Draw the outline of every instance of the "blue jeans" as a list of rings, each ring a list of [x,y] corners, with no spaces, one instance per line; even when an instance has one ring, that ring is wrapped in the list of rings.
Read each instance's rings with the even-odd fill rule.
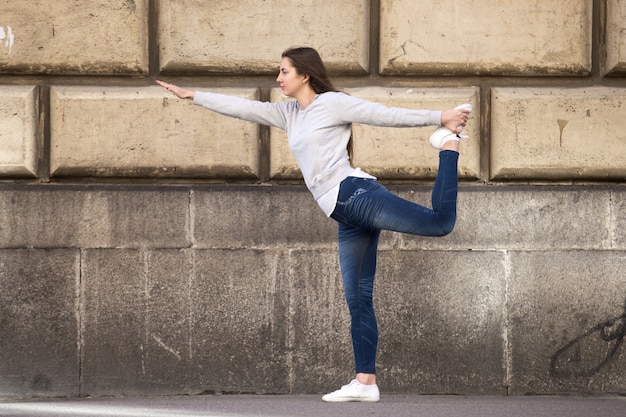
[[[388,230],[417,235],[430,236],[443,236],[451,232],[456,220],[456,208],[458,185],[457,167],[459,154],[453,151],[441,151],[439,169],[432,193],[432,210],[396,196],[375,180],[352,177],[346,178],[341,184],[337,203],[331,217],[338,222],[338,237],[340,265],[344,286],[345,295],[351,317],[351,332],[357,373],[375,373],[376,352],[378,340],[378,330],[373,305],[373,292],[378,242],[381,230]]]

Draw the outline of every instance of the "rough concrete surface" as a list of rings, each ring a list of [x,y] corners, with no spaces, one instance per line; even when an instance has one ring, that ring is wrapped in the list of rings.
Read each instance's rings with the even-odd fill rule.
[[[33,417],[58,417],[73,416],[102,417],[114,415],[120,417],[303,417],[357,417],[365,415],[376,416],[421,417],[587,417],[595,416],[610,417],[622,417],[625,404],[625,398],[561,397],[557,396],[541,397],[488,397],[383,395],[379,403],[325,403],[317,396],[277,396],[220,395],[216,396],[199,396],[146,398],[54,400],[44,400],[25,402],[0,402],[0,413],[6,417],[28,416]]]

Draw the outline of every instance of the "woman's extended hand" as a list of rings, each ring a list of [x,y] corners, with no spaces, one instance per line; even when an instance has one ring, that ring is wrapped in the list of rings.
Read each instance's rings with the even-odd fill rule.
[[[466,109],[453,109],[442,112],[441,124],[446,127],[451,131],[455,133],[461,133],[467,122],[469,115],[469,111]]]
[[[185,99],[194,99],[195,93],[194,91],[186,90],[179,87],[173,84],[171,84],[158,80],[155,81],[167,90],[175,94],[178,98]]]

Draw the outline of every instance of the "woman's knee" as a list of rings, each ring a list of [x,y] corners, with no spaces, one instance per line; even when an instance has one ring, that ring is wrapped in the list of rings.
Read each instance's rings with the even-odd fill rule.
[[[437,234],[436,237],[442,237],[447,235],[450,234],[453,230],[455,226],[455,219],[452,220],[444,222],[441,223]]]

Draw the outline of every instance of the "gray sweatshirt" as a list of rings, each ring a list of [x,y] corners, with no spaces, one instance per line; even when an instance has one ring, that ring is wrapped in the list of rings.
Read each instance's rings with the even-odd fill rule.
[[[314,101],[305,109],[301,110],[297,101],[279,102],[264,102],[220,94],[204,92],[195,92],[194,103],[221,114],[282,129],[287,132],[289,146],[299,165],[306,185],[328,217],[333,212],[341,181],[350,176],[374,178],[358,169],[351,167],[346,147],[351,133],[352,123],[389,127],[416,127],[441,124],[441,111],[418,110],[391,107],[357,98],[340,92],[329,92],[317,95]]]

